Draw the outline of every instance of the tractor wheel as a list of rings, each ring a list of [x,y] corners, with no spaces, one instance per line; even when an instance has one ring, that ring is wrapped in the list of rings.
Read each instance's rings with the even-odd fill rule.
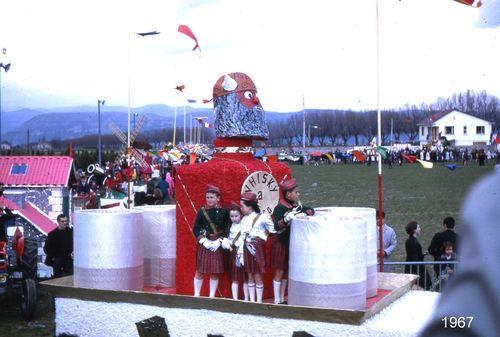
[[[21,270],[24,279],[28,278],[32,279],[36,279],[37,274],[38,254],[38,244],[36,238],[32,237],[25,237],[25,245],[23,253],[21,259],[20,272]]]
[[[27,321],[31,321],[34,317],[36,309],[37,293],[36,282],[32,278],[27,278],[22,280],[21,307],[21,313],[23,317]]]

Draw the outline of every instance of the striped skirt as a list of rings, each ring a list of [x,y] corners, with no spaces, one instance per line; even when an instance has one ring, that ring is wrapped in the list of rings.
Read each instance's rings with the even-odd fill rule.
[[[237,252],[236,248],[233,248],[233,251],[230,252],[229,265],[229,269],[231,277],[231,280],[234,281],[242,282],[244,281],[245,271],[243,266],[237,268],[236,261]]]
[[[203,245],[197,244],[196,265],[196,270],[200,273],[216,274],[220,274],[224,272],[223,253],[223,249],[219,248],[217,251],[213,252],[207,249]]]
[[[270,267],[273,268],[279,269],[284,271],[288,271],[289,253],[289,246],[281,241],[278,237],[274,236],[272,238],[270,254],[271,254],[270,259]]]
[[[250,252],[247,247],[248,243],[245,243],[244,250],[244,268],[245,272],[254,274],[255,273],[259,274],[263,274],[265,270],[265,241],[259,238],[252,238],[252,244],[255,249],[255,253],[253,256]]]

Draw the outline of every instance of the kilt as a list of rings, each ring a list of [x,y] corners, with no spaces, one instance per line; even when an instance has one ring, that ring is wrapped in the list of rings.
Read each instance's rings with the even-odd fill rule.
[[[231,280],[234,281],[243,282],[245,278],[245,271],[243,266],[241,267],[237,267],[236,265],[236,261],[237,251],[234,247],[233,249],[234,250],[230,252],[229,267],[230,274],[231,276]]]
[[[288,271],[289,253],[289,249],[288,245],[282,242],[277,236],[273,236],[272,238],[270,254],[271,254],[270,259],[270,267],[273,268],[279,269],[284,271]]]
[[[253,255],[248,251],[247,247],[247,243],[245,243],[244,250],[244,270],[248,273],[252,273],[263,274],[265,270],[265,241],[260,238],[252,238],[252,243],[255,248],[255,255]]]
[[[217,251],[213,252],[207,249],[203,245],[197,244],[196,263],[196,270],[200,273],[216,274],[220,274],[224,272],[223,255],[223,249],[219,248]]]

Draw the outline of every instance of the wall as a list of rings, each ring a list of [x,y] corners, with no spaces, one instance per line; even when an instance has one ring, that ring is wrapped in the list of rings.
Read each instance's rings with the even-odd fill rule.
[[[456,111],[454,111],[445,116],[434,124],[439,127],[439,132],[441,132],[441,136],[445,136],[450,141],[455,139],[455,145],[460,146],[472,146],[476,142],[484,142],[488,145],[490,144],[492,128],[490,123],[475,117]],[[447,135],[445,132],[445,126],[454,126],[454,135]],[[476,135],[476,126],[484,126],[486,132],[482,135]],[[467,134],[463,135],[463,127],[467,125]]]

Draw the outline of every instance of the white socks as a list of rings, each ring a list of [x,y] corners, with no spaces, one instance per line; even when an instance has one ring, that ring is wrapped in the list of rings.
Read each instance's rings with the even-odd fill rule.
[[[203,283],[203,279],[198,279],[195,277],[193,282],[194,284],[194,296],[199,298],[201,289]]]
[[[210,292],[209,297],[213,298],[215,295],[219,281],[219,279],[210,279]]]
[[[250,302],[255,302],[255,284],[253,283],[248,283],[249,296]]]
[[[263,294],[264,286],[263,284],[261,285],[256,285],[257,301],[257,303],[262,303],[263,298]]]
[[[248,283],[246,282],[244,282],[243,285],[244,301],[249,301],[249,290]]]
[[[287,279],[282,279],[281,283],[280,292],[280,301],[281,303],[285,302],[285,292],[287,284]]]
[[[279,281],[277,281],[273,280],[274,301],[275,304],[280,304],[278,303],[282,302],[280,295],[281,297],[281,284],[283,284]]]
[[[238,291],[239,283],[237,282],[232,282],[232,286],[231,287],[232,291],[232,295],[233,299],[237,300],[238,298]]]

